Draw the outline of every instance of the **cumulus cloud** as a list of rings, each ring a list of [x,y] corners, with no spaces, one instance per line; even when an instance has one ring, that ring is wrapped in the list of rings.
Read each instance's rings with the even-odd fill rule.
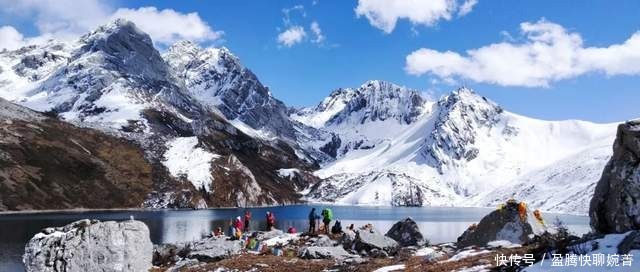
[[[536,23],[525,22],[520,25],[521,33],[524,39],[520,44],[510,41],[491,44],[475,49],[466,50],[465,54],[449,51],[440,51],[426,48],[418,49],[407,56],[405,70],[410,74],[417,75],[430,74],[444,80],[459,78],[505,86],[546,87],[552,82],[575,77],[591,72],[601,72],[607,75],[640,75],[640,32],[636,32],[628,39],[620,44],[614,44],[607,47],[584,47],[582,36],[578,33],[568,31],[560,25],[542,19]]]
[[[280,28],[277,28],[278,32],[276,39],[280,46],[288,47],[289,48],[297,44],[300,44],[304,42],[310,42],[319,47],[324,47],[325,45],[326,37],[317,21],[311,18],[307,18],[307,14],[304,5],[296,5],[289,8],[282,8],[283,17],[282,19],[284,27]],[[302,26],[308,23],[309,25],[308,29]],[[332,45],[333,48],[336,45]]]
[[[200,17],[196,12],[184,14],[170,9],[159,10],[154,7],[143,7],[136,9],[118,9],[111,17],[112,19],[119,18],[124,18],[132,21],[141,29],[149,34],[155,42],[165,44],[171,44],[180,40],[189,40],[197,42],[213,41],[221,37],[222,31],[215,31],[204,21]]]
[[[462,2],[458,0],[432,0],[428,1],[422,0],[359,0],[355,12],[358,17],[365,16],[371,24],[387,33],[391,33],[395,29],[398,19],[407,19],[415,25],[432,26],[441,20],[451,20],[453,16],[457,13],[461,16],[465,15],[471,11],[477,0],[466,0]]]
[[[302,42],[306,36],[306,33],[303,27],[299,26],[292,26],[287,29],[279,34],[277,38],[277,40],[280,44],[285,46],[287,47],[291,47],[294,45]]]
[[[65,0],[25,0],[21,1],[7,0],[0,0],[0,4],[3,8],[0,13],[9,16],[14,16],[33,19],[34,25],[40,34],[40,36],[20,38],[7,27],[2,34],[14,39],[12,44],[15,45],[15,41],[19,41],[23,44],[47,38],[54,38],[64,40],[74,39],[91,30],[116,18],[123,18],[133,21],[139,28],[148,33],[155,42],[161,44],[168,44],[185,39],[200,42],[212,41],[220,38],[222,32],[213,30],[209,24],[201,19],[197,13],[181,13],[171,9],[158,10],[154,7],[143,7],[136,9],[121,8],[117,9],[104,0],[85,0],[81,1]],[[3,40],[0,44],[10,44]],[[24,35],[18,32],[20,36]]]
[[[11,26],[2,26],[0,29],[0,49],[6,48],[10,50],[18,48],[24,46],[25,43],[23,35]]]
[[[325,37],[323,34],[318,22],[317,21],[313,21],[310,26],[310,29],[314,36],[314,40],[313,38],[312,41],[314,43],[320,43],[324,42],[325,38]]]

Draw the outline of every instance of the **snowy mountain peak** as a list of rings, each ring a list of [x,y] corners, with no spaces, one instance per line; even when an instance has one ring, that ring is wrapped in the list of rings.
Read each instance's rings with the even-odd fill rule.
[[[219,73],[224,73],[230,70],[240,70],[244,68],[241,64],[239,58],[232,54],[230,50],[225,47],[215,48],[212,47],[204,48],[193,42],[189,41],[179,41],[171,46],[163,56],[163,57],[167,62],[181,77],[185,77],[184,73],[188,70],[204,65],[208,68],[216,70]]]
[[[246,133],[252,135],[276,135],[291,139],[295,137],[291,122],[287,115],[288,108],[280,101],[272,97],[269,91],[250,70],[241,65],[240,60],[226,48],[202,48],[190,42],[181,42],[171,47],[163,57],[175,73],[184,83],[190,95],[206,107],[219,112],[225,117],[240,127]]]
[[[341,88],[334,91],[326,98],[314,108],[306,108],[299,111],[291,117],[312,127],[319,127],[338,126],[342,124],[361,124],[369,122],[392,120],[402,124],[409,124],[416,120],[425,110],[427,102],[416,90],[405,88],[387,81],[375,80],[371,80],[364,83],[357,89],[345,88]]]
[[[186,96],[180,84],[155,48],[148,34],[144,33],[130,21],[118,19],[102,26],[85,35],[67,47],[60,47],[60,56],[66,56],[57,61],[38,76],[38,80],[26,85],[19,97],[8,97],[25,106],[41,111],[54,111],[67,121],[94,123],[110,127],[118,130],[135,122],[142,128],[142,111],[151,106],[180,113],[190,118],[200,113],[199,105]]]
[[[429,136],[425,139],[425,143],[420,151],[430,164],[442,172],[449,166],[456,165],[475,159],[480,151],[476,144],[476,138],[481,131],[489,129],[500,121],[503,110],[497,104],[474,92],[473,90],[462,87],[443,98],[438,101],[438,109],[434,119],[434,127]]]
[[[96,30],[84,35],[79,40],[89,46],[93,45],[98,46],[108,44],[109,40],[114,38],[114,36],[121,40],[133,42],[134,41],[139,41],[153,48],[153,43],[149,35],[141,30],[131,21],[124,19],[118,18],[104,25],[99,26]],[[98,48],[102,50],[106,48]]]

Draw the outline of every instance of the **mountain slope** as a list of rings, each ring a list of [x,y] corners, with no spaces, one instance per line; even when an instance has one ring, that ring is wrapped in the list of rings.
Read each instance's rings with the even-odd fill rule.
[[[452,206],[489,206],[513,196],[554,211],[575,211],[575,204],[568,204],[571,196],[575,198],[589,189],[597,179],[596,174],[611,154],[606,148],[614,139],[615,125],[611,124],[601,125],[578,121],[542,121],[521,116],[505,111],[495,103],[468,89],[461,88],[435,102],[429,103],[432,107],[410,124],[404,127],[390,139],[378,144],[372,148],[350,152],[315,173],[325,181],[312,187],[307,197],[313,201],[327,201],[334,199],[339,203],[360,204],[395,205],[402,202],[397,197],[387,198],[375,197],[375,192],[398,192],[395,186],[380,187],[379,176],[391,172],[414,190],[408,198],[415,202]],[[568,187],[569,191],[544,189],[554,183],[562,184],[555,187]],[[426,196],[425,188],[438,194]],[[523,192],[523,188],[536,193],[529,195]],[[579,212],[586,212],[584,205],[579,206]],[[557,176],[553,174],[566,171],[565,176]],[[360,192],[356,198],[353,193],[356,189]],[[355,124],[351,129],[360,130]]]
[[[0,99],[0,210],[49,209],[92,208],[112,208],[139,207],[143,200],[152,188],[151,165],[144,157],[142,150],[134,144],[126,140],[104,134],[97,130],[78,128],[72,125],[43,115]]]
[[[0,77],[4,79],[0,93],[15,102],[39,111],[43,111],[79,126],[95,128],[112,135],[134,141],[143,151],[151,166],[152,189],[140,204],[150,207],[193,207],[261,205],[298,202],[300,197],[297,191],[315,181],[315,177],[306,173],[315,165],[299,158],[298,150],[278,138],[268,140],[245,133],[222,115],[219,109],[203,103],[187,86],[187,82],[166,62],[155,48],[149,36],[129,21],[117,20],[83,36],[76,42],[54,48],[44,45],[0,53],[1,68]],[[20,64],[35,54],[42,65],[35,65],[34,77],[20,71]],[[293,179],[279,176],[278,170],[296,168],[300,174]],[[230,88],[229,93],[238,91]]]

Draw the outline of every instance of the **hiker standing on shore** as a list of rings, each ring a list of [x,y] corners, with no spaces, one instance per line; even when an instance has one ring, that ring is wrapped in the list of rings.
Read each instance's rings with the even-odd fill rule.
[[[317,214],[316,209],[317,208],[312,208],[308,216],[309,222],[309,228],[308,232],[312,235],[315,234],[316,228],[316,224],[318,219],[320,219],[320,216]]]
[[[275,215],[271,212],[267,211],[266,216],[266,223],[267,227],[266,230],[269,231],[273,230],[273,229],[275,226]]]
[[[326,234],[329,234],[330,230],[330,223],[333,217],[333,216],[332,212],[330,208],[326,208],[322,210],[321,214],[323,218],[324,228]]]
[[[249,210],[245,210],[244,215],[244,232],[249,232],[250,228],[249,226],[251,218],[251,212]]]

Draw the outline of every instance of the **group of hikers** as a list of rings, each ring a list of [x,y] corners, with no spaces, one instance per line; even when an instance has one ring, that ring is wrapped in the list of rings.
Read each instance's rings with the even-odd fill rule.
[[[318,215],[316,208],[312,208],[308,215],[309,225],[308,234],[313,235],[320,233],[329,234],[337,234],[342,233],[342,226],[340,221],[336,221],[331,227],[331,223],[333,220],[333,211],[329,208],[324,208]],[[228,228],[226,235],[234,239],[241,239],[244,233],[249,233],[251,229],[252,214],[249,210],[245,210],[243,216],[239,216],[229,221]],[[265,231],[270,231],[274,229],[276,225],[276,218],[274,213],[268,210],[265,217],[266,225]],[[217,227],[213,232],[213,236],[220,237],[225,235],[221,227]],[[295,234],[297,231],[294,226],[289,226],[287,233]],[[353,230],[353,223],[348,227]]]
[[[227,235],[233,239],[240,239],[243,233],[248,233],[250,230],[250,226],[252,215],[249,210],[245,210],[243,216],[239,216],[229,221]],[[275,216],[272,212],[268,211],[266,213],[266,231],[270,231],[273,230],[276,224],[276,220]],[[218,227],[213,231],[213,236],[218,237],[224,236],[224,232],[222,231],[222,227]]]

